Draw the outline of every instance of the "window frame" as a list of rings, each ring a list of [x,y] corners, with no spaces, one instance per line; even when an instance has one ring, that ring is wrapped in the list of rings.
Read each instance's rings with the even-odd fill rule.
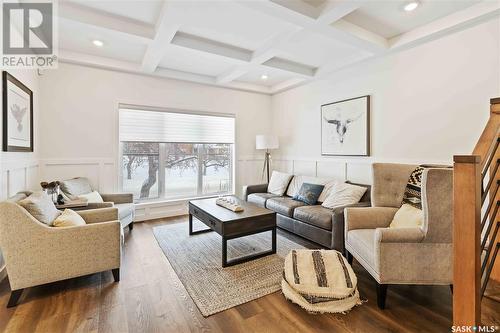
[[[204,198],[217,197],[221,195],[235,195],[236,183],[236,173],[235,169],[236,161],[236,115],[232,113],[223,113],[171,108],[119,103],[117,111],[117,136],[116,134],[118,148],[117,151],[118,185],[119,191],[123,191],[123,145],[120,139],[120,109],[132,109],[142,111],[147,111],[188,114],[208,116],[234,118],[234,136],[230,155],[229,174],[231,186],[230,190],[226,193],[222,194],[216,194],[198,195],[186,197],[167,198],[162,197],[165,193],[165,181],[161,179],[160,175],[161,163],[158,169],[158,177],[157,181],[159,198],[151,199],[134,199],[135,203],[140,205],[155,204],[165,202],[176,202],[193,200],[199,198]],[[191,144],[218,144],[216,143],[197,143],[187,142]],[[160,147],[167,142],[160,142]],[[203,177],[203,175],[198,175],[198,177]]]

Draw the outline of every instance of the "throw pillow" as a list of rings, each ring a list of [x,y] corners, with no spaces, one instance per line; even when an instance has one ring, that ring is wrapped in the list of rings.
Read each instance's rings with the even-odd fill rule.
[[[63,192],[72,200],[76,199],[79,196],[83,194],[89,193],[93,191],[92,187],[88,178],[82,177],[78,177],[71,179],[65,180],[60,182],[60,188],[62,192]]]
[[[360,186],[350,184],[346,183],[336,183],[333,187],[329,195],[327,196],[322,204],[323,207],[331,209],[353,204],[358,203],[363,196],[367,189],[367,188]]]
[[[410,228],[421,227],[423,224],[423,211],[417,208],[416,208],[409,204],[403,204],[399,210],[396,213],[389,227],[392,228]]]
[[[295,200],[303,202],[309,205],[315,205],[317,202],[320,195],[324,188],[324,185],[313,184],[307,183],[303,183],[299,191],[293,198]]]
[[[44,192],[40,191],[35,192],[28,197],[22,200],[18,201],[18,204],[25,209],[36,219],[41,222],[51,226],[53,222],[61,213],[61,212],[57,210],[51,198]]]
[[[56,218],[53,223],[54,228],[55,227],[67,227],[85,225],[86,223],[84,219],[77,213],[74,211],[70,209],[65,209],[63,213]]]
[[[95,191],[88,193],[79,195],[78,198],[82,199],[86,199],[88,203],[102,203],[104,202],[101,196],[97,191]]]
[[[285,192],[292,177],[292,175],[276,171],[273,171],[268,186],[268,192],[275,195],[282,196]]]
[[[339,181],[332,178],[325,178],[308,176],[294,175],[290,183],[286,192],[287,196],[293,197],[297,195],[303,183],[316,184],[320,185],[324,185],[324,188],[318,200],[319,202],[323,202],[330,192],[333,185]]]

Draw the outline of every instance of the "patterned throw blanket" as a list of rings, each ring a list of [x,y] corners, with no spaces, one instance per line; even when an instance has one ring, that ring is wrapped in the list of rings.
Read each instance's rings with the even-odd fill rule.
[[[423,172],[426,169],[422,166],[418,166],[413,171],[410,176],[407,183],[404,194],[402,204],[408,204],[418,209],[422,210],[421,197],[421,183]]]
[[[408,180],[404,194],[402,204],[408,204],[418,209],[422,210],[421,191],[421,186],[422,176],[425,169],[430,168],[451,168],[450,166],[436,165],[420,165],[412,172]]]

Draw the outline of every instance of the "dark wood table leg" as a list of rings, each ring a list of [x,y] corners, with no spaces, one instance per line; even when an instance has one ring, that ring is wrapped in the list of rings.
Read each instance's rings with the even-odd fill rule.
[[[277,239],[277,235],[276,228],[275,226],[272,230],[272,253],[276,253],[276,251],[277,245],[276,247]]]
[[[256,232],[247,233],[236,236],[228,237],[223,237],[222,242],[222,267],[227,267],[235,265],[253,260],[267,256],[276,253],[276,227],[274,227],[269,229]],[[271,249],[262,252],[254,253],[249,255],[243,256],[233,259],[227,260],[227,240],[234,239],[267,231],[272,231],[272,244]]]
[[[222,266],[223,268],[227,266],[227,239],[224,237],[222,237]]]
[[[189,235],[194,235],[207,232],[214,231],[211,228],[194,231],[193,230],[193,215],[191,214],[189,214]]]

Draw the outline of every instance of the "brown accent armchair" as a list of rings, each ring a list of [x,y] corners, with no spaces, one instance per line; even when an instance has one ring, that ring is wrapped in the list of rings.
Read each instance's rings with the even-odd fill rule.
[[[377,283],[377,303],[380,308],[384,309],[387,288],[389,284],[445,285],[452,285],[452,232],[453,216],[452,169],[433,168],[424,170],[421,189],[424,220],[422,228],[388,228],[396,212],[400,208],[408,178],[417,165],[376,163],[373,166],[372,207],[364,208],[345,208],[345,244],[348,261],[352,262],[353,257],[373,276]]]

